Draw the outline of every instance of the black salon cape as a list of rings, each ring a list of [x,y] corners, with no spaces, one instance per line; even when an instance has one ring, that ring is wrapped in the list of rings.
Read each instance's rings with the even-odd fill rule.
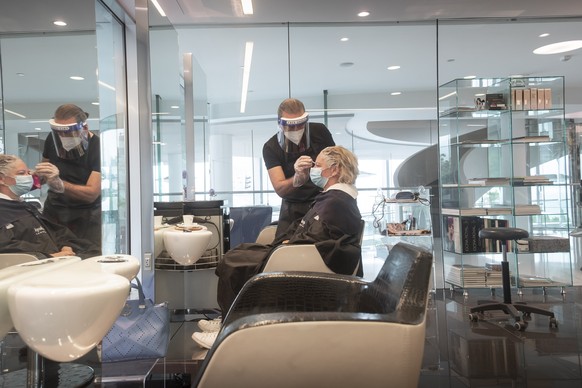
[[[358,266],[357,276],[363,276],[361,261],[361,248],[359,244],[361,221],[361,216],[355,199],[344,191],[331,189],[318,195],[311,208],[305,216],[294,223],[287,234],[279,238],[272,245],[264,245],[252,243],[244,243],[226,253],[216,268],[216,273],[219,278],[217,291],[218,295],[218,302],[224,316],[240,290],[246,281],[262,270],[271,252],[286,240],[291,244],[314,244],[328,267],[334,272],[340,274],[352,275]]]
[[[0,253],[31,253],[40,259],[49,257],[54,253],[60,251],[63,246],[70,246],[78,257],[85,258],[100,255],[100,249],[87,240],[78,238],[74,233],[64,226],[52,222],[46,219],[33,204],[22,201],[14,201],[0,198]]]

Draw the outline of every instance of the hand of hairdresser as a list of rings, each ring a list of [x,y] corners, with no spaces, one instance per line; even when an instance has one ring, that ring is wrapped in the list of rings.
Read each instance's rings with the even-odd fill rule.
[[[302,174],[306,174],[309,169],[313,166],[313,160],[308,156],[304,155],[297,159],[294,165],[295,172],[298,173]]]
[[[308,156],[304,155],[297,159],[294,165],[295,173],[293,180],[293,187],[299,187],[306,183],[309,178],[308,170],[313,166],[313,160]]]
[[[60,193],[64,192],[64,185],[62,181],[59,176],[59,170],[56,166],[51,163],[47,162],[41,162],[36,165],[35,170],[35,174],[41,178],[41,182],[42,181],[49,185],[50,190],[55,192]]]
[[[73,256],[75,255],[75,253],[71,247],[67,246],[63,246],[61,249],[61,251],[51,254],[52,257]]]

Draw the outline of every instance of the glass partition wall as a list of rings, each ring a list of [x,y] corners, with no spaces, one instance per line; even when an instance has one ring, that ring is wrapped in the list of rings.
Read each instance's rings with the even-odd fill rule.
[[[101,137],[103,248],[103,253],[128,253],[127,236],[128,230],[126,172],[126,102],[125,57],[124,39],[122,25],[100,1],[82,3],[83,11],[94,23],[82,25],[84,29],[58,33],[54,32],[36,33],[0,33],[1,78],[2,82],[0,101],[1,110],[0,115],[0,152],[14,154],[23,159],[31,169],[41,160],[44,142],[50,130],[48,122],[59,105],[67,103],[74,103],[89,113],[88,123],[91,131]],[[28,199],[44,201],[46,192],[36,190],[27,195]],[[71,55],[64,60],[58,60],[67,55]]]
[[[154,200],[223,199],[228,206],[272,205],[276,219],[280,200],[271,187],[262,159],[262,145],[277,131],[276,110],[281,100],[291,95],[304,101],[313,121],[325,122],[337,143],[352,149],[360,159],[361,174],[358,180],[360,209],[367,221],[374,221],[372,211],[379,197],[399,188],[430,187],[432,207],[438,207],[437,172],[437,86],[453,79],[466,77],[545,76],[565,76],[566,115],[573,127],[580,122],[582,97],[577,53],[540,56],[530,54],[538,46],[529,37],[539,37],[539,44],[578,39],[573,33],[582,30],[580,19],[544,20],[523,20],[438,21],[418,23],[216,25],[172,26],[171,32],[154,26],[151,30],[152,112],[154,148]],[[106,251],[126,252],[128,222],[125,183],[127,167],[123,69],[124,47],[120,23],[99,6],[99,0],[86,11],[94,14],[99,26],[89,26],[86,30],[59,34],[0,34],[2,105],[0,134],[2,151],[19,155],[31,166],[39,161],[42,142],[48,132],[47,121],[59,104],[71,101],[83,106],[90,114],[90,128],[107,138],[107,151],[103,156],[105,226],[109,224],[108,237],[116,236]],[[380,232],[369,222],[364,251],[374,259],[385,257],[386,250],[375,236]],[[192,133],[186,133],[185,70],[191,70]],[[83,61],[51,61],[38,58],[52,58],[63,46],[75,52]],[[434,236],[440,235],[438,222],[433,222]],[[72,75],[84,76],[84,82],[68,79]],[[242,83],[249,85],[243,96]],[[435,249],[438,265],[440,251]]]

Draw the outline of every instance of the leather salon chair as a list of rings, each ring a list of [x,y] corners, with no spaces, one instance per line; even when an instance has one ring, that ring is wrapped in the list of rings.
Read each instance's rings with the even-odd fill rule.
[[[0,253],[0,269],[27,262],[38,260],[36,256],[26,253]]]
[[[394,246],[375,280],[370,282],[351,276],[310,272],[278,272],[257,274],[247,282],[235,300],[225,319],[214,345],[208,352],[192,386],[200,387],[252,387],[261,386],[284,387],[352,387],[356,386],[413,388],[417,387],[423,354],[425,338],[426,313],[433,256],[423,248],[401,242]]]
[[[289,271],[307,271],[327,273],[334,273],[325,263],[319,252],[313,244],[300,244],[296,245],[281,245],[271,253],[262,272]],[[360,248],[362,245],[365,228],[365,221],[361,219],[359,242]],[[353,275],[355,275],[362,264],[360,259],[360,262],[354,271]]]
[[[276,223],[275,225],[268,225],[262,229],[259,233],[255,242],[258,244],[267,245],[271,244],[274,241],[277,228],[277,227]]]

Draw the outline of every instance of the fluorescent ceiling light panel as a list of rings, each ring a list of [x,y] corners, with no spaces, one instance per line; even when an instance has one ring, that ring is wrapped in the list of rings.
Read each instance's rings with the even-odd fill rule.
[[[571,51],[582,48],[582,40],[575,40],[571,41],[567,41],[555,43],[537,48],[532,52],[535,54],[545,55],[552,54],[556,54]]]
[[[243,14],[248,15],[252,15],[253,13],[253,7],[252,0],[241,0],[241,4],[243,12]]]
[[[9,113],[18,117],[22,118],[26,118],[27,117],[23,115],[13,111],[6,109],[4,109],[4,112]]]
[[[439,100],[440,101],[444,100],[445,99],[453,96],[457,94],[457,93],[458,92],[454,91],[450,93],[440,97]]]
[[[102,81],[98,81],[98,84],[104,87],[113,91],[117,90],[113,86],[106,83]]]
[[[240,113],[244,113],[246,109],[246,104],[248,91],[248,87],[251,69],[252,57],[254,42],[246,42],[245,47],[245,53],[243,71],[243,78],[242,85],[241,98]]]
[[[159,14],[163,17],[166,17],[166,15],[163,9],[162,8],[159,4],[157,0],[151,0],[152,2],[152,3],[157,10]]]

